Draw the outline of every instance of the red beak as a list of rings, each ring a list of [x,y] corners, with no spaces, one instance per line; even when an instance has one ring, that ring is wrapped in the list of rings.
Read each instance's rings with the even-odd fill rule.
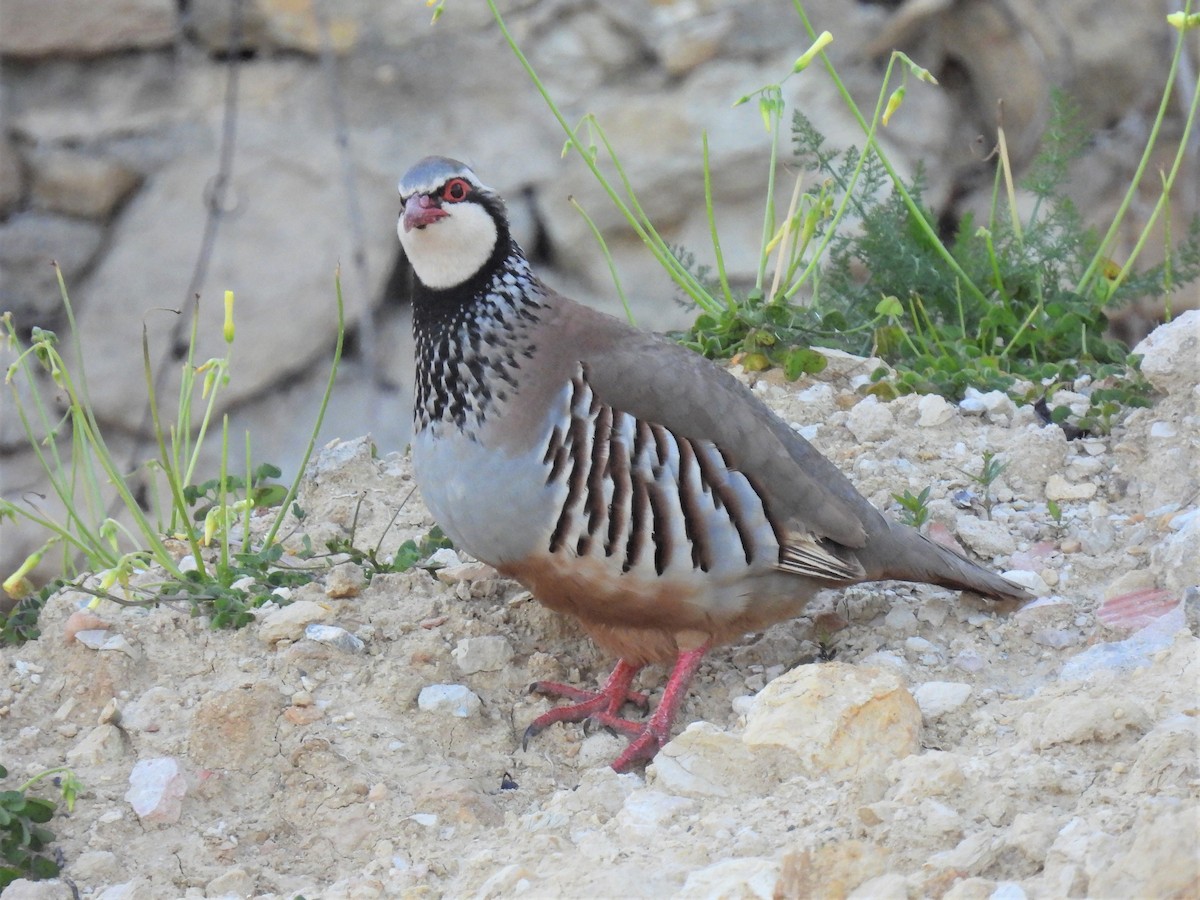
[[[422,228],[450,214],[439,206],[439,202],[433,197],[425,194],[414,194],[405,203],[402,220],[405,232],[410,231],[414,228]]]

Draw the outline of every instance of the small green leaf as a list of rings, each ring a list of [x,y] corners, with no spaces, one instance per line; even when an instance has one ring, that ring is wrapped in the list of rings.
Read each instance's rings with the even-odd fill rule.
[[[904,313],[904,309],[903,305],[897,297],[893,295],[886,295],[875,305],[875,314],[897,319],[903,317]]]
[[[822,354],[809,348],[797,348],[787,353],[784,359],[783,369],[785,377],[792,382],[804,374],[815,374],[824,370],[828,364],[827,358]]]

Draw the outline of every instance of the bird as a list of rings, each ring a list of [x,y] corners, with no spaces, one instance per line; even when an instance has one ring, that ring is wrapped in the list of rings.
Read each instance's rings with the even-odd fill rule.
[[[411,457],[417,486],[433,517],[456,546],[526,587],[544,606],[576,618],[593,641],[618,660],[608,680],[596,691],[557,682],[539,681],[530,689],[569,702],[539,715],[525,730],[522,745],[554,723],[597,722],[631,739],[611,766],[620,773],[650,761],[667,741],[690,684],[708,650],[800,614],[817,591],[884,579],[933,584],[1003,600],[1030,600],[1024,589],[877,511],[836,467],[723,367],[666,338],[646,332],[559,294],[538,278],[511,232],[503,198],[462,161],[431,155],[413,164],[400,181],[399,240],[413,271],[412,314],[416,367]],[[625,717],[626,703],[648,710],[648,696],[631,688],[638,671],[653,663],[672,667],[656,709],[644,720]]]

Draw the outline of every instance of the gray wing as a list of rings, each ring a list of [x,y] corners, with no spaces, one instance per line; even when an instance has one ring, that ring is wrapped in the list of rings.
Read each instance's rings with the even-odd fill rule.
[[[848,548],[864,548],[869,533],[890,530],[881,515],[863,498],[840,471],[725,370],[681,346],[633,328],[620,321],[557,297],[560,304],[556,331],[564,341],[563,353],[582,362],[598,399],[640,419],[656,423],[685,438],[710,441],[765,494],[775,513],[792,531],[830,539]]]

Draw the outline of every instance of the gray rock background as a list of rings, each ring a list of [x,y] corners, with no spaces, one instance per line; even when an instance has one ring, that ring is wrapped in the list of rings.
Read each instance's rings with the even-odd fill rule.
[[[644,326],[681,326],[690,314],[576,158],[561,159],[563,135],[508,49],[483,3],[451,0],[436,27],[425,5],[377,0],[191,0],[0,0],[0,310],[11,310],[22,332],[36,324],[66,332],[50,258],[61,264],[81,328],[92,403],[117,455],[134,463],[149,457],[140,337],[146,328],[165,398],[174,396],[180,338],[186,334],[188,298],[200,294],[200,360],[221,355],[221,296],[229,288],[237,294],[233,380],[223,396],[240,461],[243,431],[251,430],[255,459],[295,467],[321,394],[335,337],[334,271],[340,263],[351,339],[323,436],[374,435],[383,451],[402,449],[407,439],[411,358],[404,315],[405,271],[395,236],[395,181],[411,161],[432,151],[466,158],[506,197],[525,246],[539,246],[546,279],[579,297],[617,311],[606,264],[569,197],[578,199],[601,227]],[[1079,169],[1075,198],[1091,222],[1107,223],[1136,164],[1160,92],[1172,35],[1158,0],[954,2],[869,5],[818,0],[805,5],[816,28],[834,33],[831,55],[861,106],[873,103],[888,50],[899,46],[940,77],[941,89],[915,83],[883,139],[901,169],[927,164],[930,201],[949,212],[980,208],[990,193],[990,149],[1000,100],[1012,158],[1021,167],[1036,151],[1054,86],[1073,94],[1098,137]],[[736,97],[783,77],[808,42],[791,4],[778,0],[684,0],[647,4],[630,0],[530,0],[501,4],[515,36],[572,122],[594,111],[617,147],[648,211],[668,241],[694,249],[703,263],[707,244],[699,140],[708,131],[723,246],[735,279],[752,278],[768,148],[754,105],[732,109]],[[788,102],[804,109],[836,146],[862,141],[825,75],[814,69],[784,85]],[[8,498],[46,492],[6,391],[0,398],[0,492]],[[41,539],[0,522],[0,571],[7,571]],[[1189,168],[1173,209],[1176,235],[1199,205],[1198,162]],[[1156,197],[1150,192],[1136,199],[1122,249],[1127,249]],[[1176,145],[1183,116],[1173,112],[1161,159]],[[1196,42],[1179,79],[1190,90],[1200,53]],[[1154,311],[1138,311],[1125,327],[1136,336]],[[1198,305],[1194,288],[1174,306]],[[217,472],[211,448],[203,478]]]

